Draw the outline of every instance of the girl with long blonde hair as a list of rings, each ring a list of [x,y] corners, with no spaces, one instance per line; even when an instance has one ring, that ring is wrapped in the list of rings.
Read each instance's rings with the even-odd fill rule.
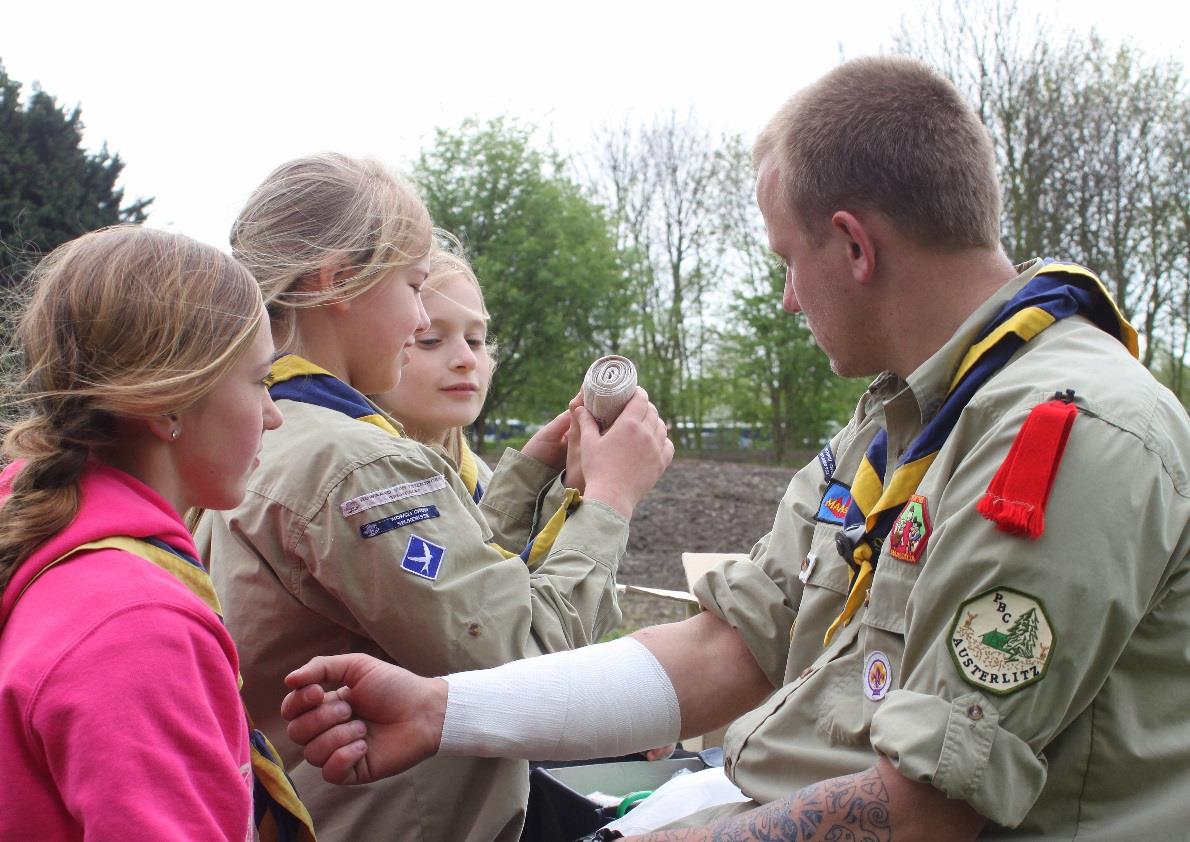
[[[595,641],[620,621],[613,585],[633,508],[673,457],[663,424],[642,391],[621,421],[600,436],[592,419],[563,412],[519,451],[504,455],[479,505],[449,460],[404,434],[400,423],[365,396],[389,392],[400,380],[416,336],[430,325],[420,298],[430,269],[433,230],[426,208],[410,186],[375,162],[325,152],[288,162],[269,175],[248,200],[232,229],[232,252],[252,271],[267,301],[279,350],[270,391],[286,415],[286,426],[265,434],[260,466],[250,477],[245,502],[230,511],[209,513],[198,526],[199,543],[218,558],[212,574],[243,661],[248,709],[279,748],[325,839],[409,839],[510,842],[519,836],[528,790],[526,763],[444,756],[371,788],[329,786],[287,738],[279,710],[286,674],[315,655],[363,651],[430,676],[487,666]],[[537,511],[537,495],[569,461],[585,487],[571,489],[557,511]]]

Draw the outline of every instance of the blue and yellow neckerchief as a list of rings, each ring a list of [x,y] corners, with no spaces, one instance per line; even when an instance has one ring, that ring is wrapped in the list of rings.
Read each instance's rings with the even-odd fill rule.
[[[869,445],[851,487],[853,503],[835,540],[840,553],[849,565],[850,589],[844,608],[825,634],[824,645],[828,645],[837,630],[850,621],[869,591],[881,547],[902,508],[915,491],[971,398],[1022,346],[1057,321],[1078,313],[1123,343],[1134,357],[1138,355],[1137,335],[1098,278],[1088,270],[1075,264],[1046,261],[1042,269],[988,321],[961,360],[940,409],[899,458],[886,489],[884,483],[887,460],[887,431],[882,428]]]
[[[460,450],[459,473],[460,477],[472,498],[478,504],[481,500],[485,490],[479,480],[479,473],[476,458],[468,446],[464,438],[460,436]]]
[[[376,408],[366,397],[336,376],[314,364],[294,354],[286,354],[274,361],[270,374],[269,392],[274,401],[286,399],[328,408],[378,427],[395,436],[401,435],[389,420],[379,413]]]
[[[245,707],[249,733],[251,764],[254,780],[253,795],[254,823],[261,842],[316,842],[312,820],[285,771],[278,754],[265,735],[254,727]],[[223,621],[222,609],[206,568],[196,559],[156,538],[135,538],[124,536],[115,536],[81,544],[48,564],[22,589],[21,595],[47,570],[80,552],[96,549],[118,549],[138,557],[163,569],[184,585]],[[237,671],[237,686],[242,692],[243,678]]]
[[[365,396],[329,372],[293,353],[278,358],[271,368],[269,391],[273,400],[286,399],[327,408],[380,428],[399,438],[402,434],[387,420]],[[506,558],[519,557],[533,570],[548,554],[565,521],[581,500],[581,496],[575,489],[567,489],[562,505],[539,532],[531,538],[519,553],[510,551],[493,542],[489,544]],[[478,503],[484,491],[478,481],[478,468],[464,442],[460,467],[460,475],[474,501]],[[465,471],[472,477],[469,483]]]

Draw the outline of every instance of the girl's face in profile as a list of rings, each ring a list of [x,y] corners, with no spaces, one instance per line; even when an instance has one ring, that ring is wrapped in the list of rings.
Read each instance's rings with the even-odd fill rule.
[[[269,396],[266,380],[275,354],[267,315],[262,315],[261,323],[250,347],[223,375],[213,389],[193,406],[178,415],[177,428],[180,434],[173,448],[186,505],[212,509],[229,509],[238,505],[244,496],[248,477],[257,464],[264,431],[277,428],[282,422],[281,413]]]
[[[423,300],[430,322],[429,328],[416,336],[398,386],[379,399],[406,428],[409,434],[424,441],[439,442],[451,428],[471,425],[480,412],[490,383],[491,363],[487,349],[487,321],[478,289],[469,277],[455,274],[425,292]]]

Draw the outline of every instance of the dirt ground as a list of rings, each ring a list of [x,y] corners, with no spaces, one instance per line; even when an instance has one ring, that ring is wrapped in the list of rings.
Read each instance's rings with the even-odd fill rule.
[[[619,568],[620,583],[680,590],[687,589],[681,561],[681,552],[748,552],[757,539],[769,532],[776,509],[794,472],[793,468],[743,463],[676,458],[658,484],[638,506],[632,522],[627,552]],[[683,618],[686,614],[679,604],[630,593],[621,600],[625,630]]]

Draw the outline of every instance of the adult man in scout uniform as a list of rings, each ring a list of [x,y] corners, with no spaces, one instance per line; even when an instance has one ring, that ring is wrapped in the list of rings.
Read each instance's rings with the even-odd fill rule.
[[[1190,684],[1190,424],[1182,407],[1135,361],[1136,338],[1094,276],[1082,267],[1037,261],[1015,269],[998,243],[999,194],[987,132],[950,84],[910,59],[880,58],[846,63],[788,101],[756,142],[757,194],[773,249],[789,266],[783,306],[801,312],[839,375],[878,373],[846,428],[794,478],[768,534],[745,561],[721,564],[695,587],[705,612],[683,623],[646,629],[622,641],[476,673],[423,680],[354,656],[315,660],[288,680],[295,688],[316,681],[350,688],[329,693],[306,686],[285,701],[292,734],[330,780],[365,781],[434,753],[591,755],[663,743],[676,733],[697,734],[738,716],[726,739],[727,773],[755,803],[708,810],[652,840],[863,838],[1184,838],[1190,812],[1190,731],[1183,713]],[[550,700],[550,716],[486,716],[512,691]],[[366,724],[334,709],[341,694]]]

